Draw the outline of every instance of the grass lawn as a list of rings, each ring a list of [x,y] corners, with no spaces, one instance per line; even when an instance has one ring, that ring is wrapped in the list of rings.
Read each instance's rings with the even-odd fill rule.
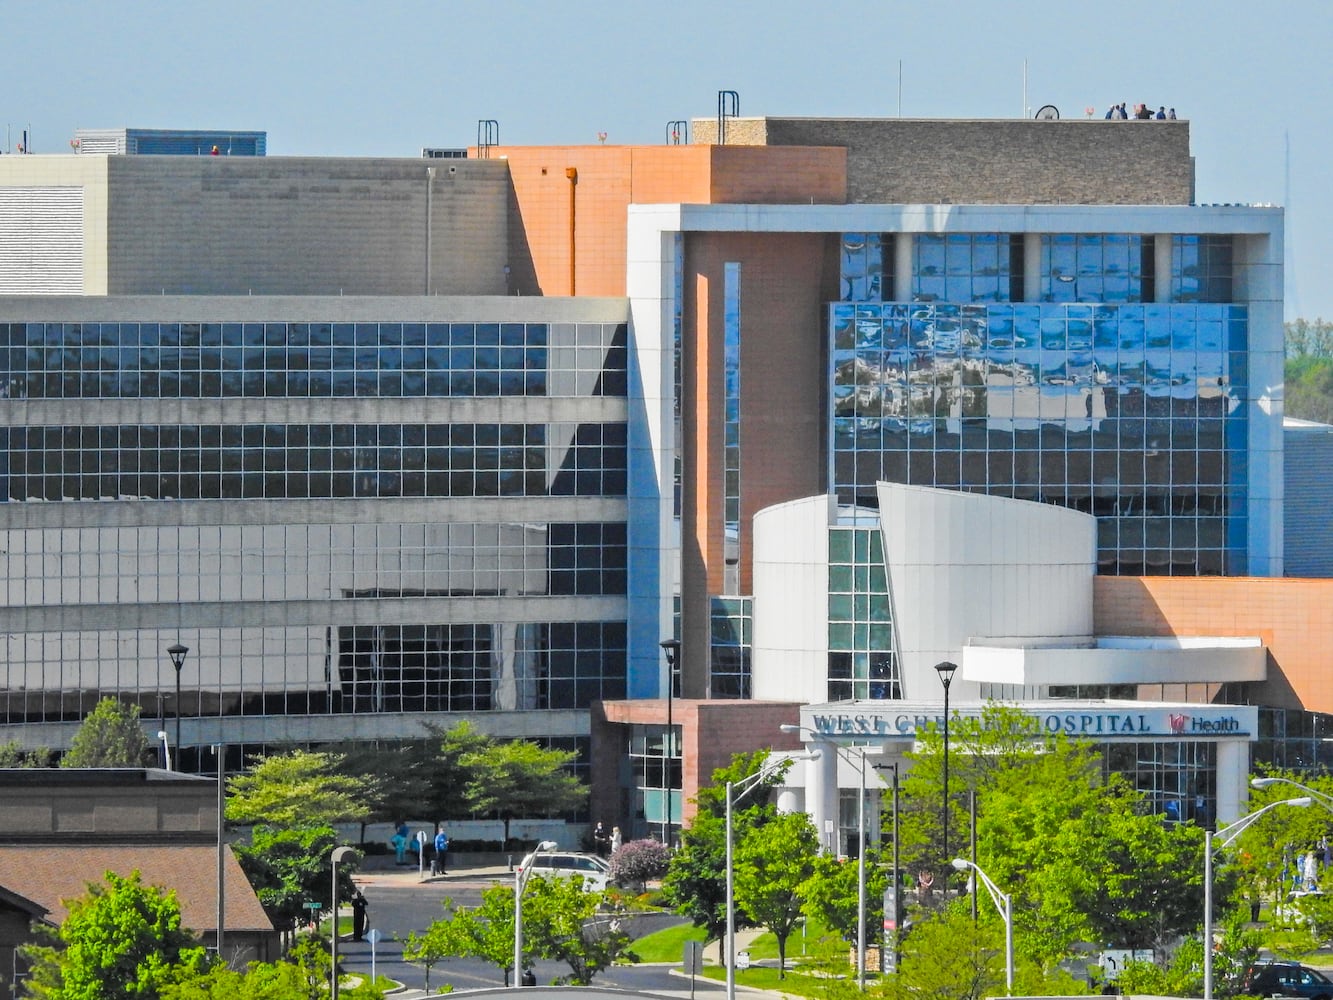
[[[634,941],[631,947],[644,963],[683,962],[684,946],[686,941],[704,942],[704,930],[686,922],[645,936]],[[709,950],[715,958],[717,955],[715,943],[704,955],[707,960]]]
[[[740,986],[777,991],[788,994],[825,1000],[860,995],[856,987],[854,970],[849,969],[848,976],[810,975],[788,970],[785,978],[780,979],[776,968],[760,967],[737,971],[736,982]],[[712,980],[721,981],[725,980],[725,970],[719,966],[707,966],[701,975]]]
[[[798,928],[787,940],[787,964],[789,977],[793,965],[802,964],[834,969],[839,974],[853,971],[846,964],[849,951],[846,945],[819,925],[811,923],[803,930]],[[690,924],[681,924],[635,940],[633,949],[643,962],[682,962],[685,941],[704,941],[704,931]],[[778,956],[777,941],[772,934],[764,933],[745,948],[753,961],[776,960]],[[711,965],[704,974],[721,979],[723,970],[718,960],[718,942],[707,942],[704,958]],[[770,972],[776,980],[777,969],[758,968],[750,970],[738,970],[738,982],[751,973],[764,980]],[[825,995],[822,991],[814,995]]]

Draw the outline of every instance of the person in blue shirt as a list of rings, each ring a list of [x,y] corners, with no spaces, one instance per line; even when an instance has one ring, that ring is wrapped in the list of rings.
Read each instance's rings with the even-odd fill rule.
[[[443,824],[437,824],[434,840],[434,853],[431,870],[433,875],[446,875],[445,864],[448,845],[448,837],[444,830]]]

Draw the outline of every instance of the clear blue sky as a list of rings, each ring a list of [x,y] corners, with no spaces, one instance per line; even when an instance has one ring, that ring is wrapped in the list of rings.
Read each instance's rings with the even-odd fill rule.
[[[1014,117],[1023,110],[1023,65],[1027,61],[1028,105],[1055,104],[1066,118],[1119,101],[1173,106],[1191,120],[1199,201],[1287,204],[1287,315],[1333,318],[1333,287],[1326,264],[1333,251],[1333,13],[1331,0],[1205,0],[1101,3],[989,0],[751,0],[741,3],[699,0],[605,3],[583,0],[379,2],[244,0],[223,3],[0,0],[5,45],[0,62],[0,120],[16,146],[20,130],[30,125],[34,152],[67,152],[75,127],[231,128],[267,130],[270,154],[416,156],[424,145],[459,146],[475,143],[478,119],[496,119],[505,144],[593,143],[604,130],[610,143],[661,143],[667,121],[714,115],[718,90],[738,91],[742,115],[892,116],[899,113],[899,62],[902,67],[901,113],[908,117]]]

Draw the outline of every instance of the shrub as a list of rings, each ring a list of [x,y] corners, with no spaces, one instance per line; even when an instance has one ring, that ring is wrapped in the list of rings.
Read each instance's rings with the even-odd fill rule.
[[[670,853],[666,846],[653,839],[644,839],[625,843],[610,858],[611,878],[616,884],[624,886],[636,886],[641,893],[647,881],[661,878],[667,871]]]

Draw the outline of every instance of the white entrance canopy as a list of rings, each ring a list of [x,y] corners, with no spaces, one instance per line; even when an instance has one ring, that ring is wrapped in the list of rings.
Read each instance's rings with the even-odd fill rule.
[[[1054,685],[1164,684],[1251,682],[1266,679],[1267,649],[1258,637],[1157,637],[1100,636],[1083,643],[1071,643],[1068,638],[975,639],[962,649],[961,674],[966,681],[1034,687]]]

